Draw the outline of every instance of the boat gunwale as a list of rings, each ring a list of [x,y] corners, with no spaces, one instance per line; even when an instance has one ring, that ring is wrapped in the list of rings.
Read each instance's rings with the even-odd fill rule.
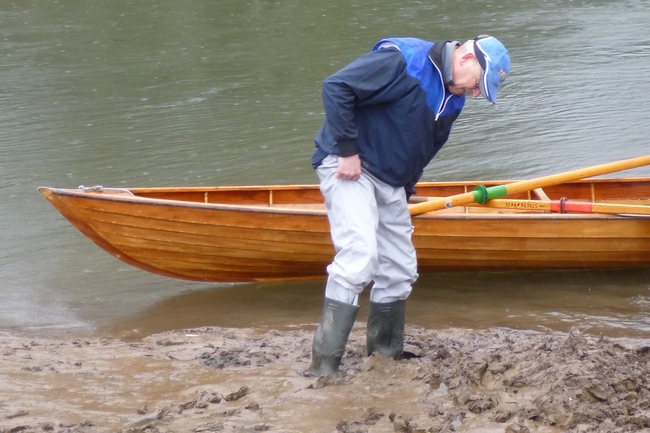
[[[190,208],[210,210],[226,210],[246,212],[297,215],[326,216],[326,209],[320,210],[293,208],[286,208],[258,205],[241,205],[218,203],[207,203],[195,201],[186,201],[143,197],[136,195],[127,195],[123,193],[89,192],[70,189],[63,189],[47,187],[39,187],[39,191],[46,189],[55,195],[103,201],[154,205],[159,206],[183,208]],[[183,191],[194,192],[205,191],[204,189],[198,189],[195,191],[190,191],[187,189],[178,189],[179,192]],[[135,191],[136,188],[130,189],[124,188],[125,191]],[[147,191],[160,191],[160,189],[150,189]]]
[[[441,220],[472,220],[476,221],[487,220],[532,220],[549,221],[556,220],[560,221],[567,220],[616,220],[620,221],[629,220],[645,220],[650,219],[649,215],[581,213],[555,213],[540,211],[536,213],[523,211],[508,213],[499,213],[497,209],[488,213],[479,212],[469,213],[450,213],[447,209],[443,209],[412,217],[412,221]],[[60,194],[75,197],[95,199],[106,201],[178,208],[199,209],[196,205],[200,205],[200,210],[211,210],[258,213],[269,215],[294,215],[327,217],[325,209],[317,210],[248,205],[235,205],[159,199],[155,199],[143,197],[137,197],[138,200],[125,200],[131,196],[113,197],[86,197],[73,194]],[[166,219],[164,218],[152,218],[156,219]]]
[[[155,205],[159,206],[208,210],[220,210],[269,214],[317,216],[326,216],[326,209],[315,209],[262,205],[215,203],[144,197],[137,194],[166,193],[200,193],[240,191],[252,192],[257,191],[269,192],[276,191],[311,191],[320,189],[318,185],[293,185],[263,185],[191,187],[155,187],[117,188],[107,187],[101,191],[59,188],[40,186],[37,191],[47,190],[55,195],[114,202]],[[458,220],[528,219],[541,220],[574,220],[578,219],[594,220],[598,219],[641,220],[649,219],[647,215],[627,214],[567,213],[556,213],[535,211],[529,212],[462,212],[450,212],[446,209],[413,216],[413,220],[441,219]],[[417,185],[423,188],[439,186],[472,186],[477,184],[488,185],[500,185],[513,181],[457,181],[423,182]],[[605,178],[599,177],[566,182],[566,184],[619,182],[619,183],[650,182],[650,177]]]

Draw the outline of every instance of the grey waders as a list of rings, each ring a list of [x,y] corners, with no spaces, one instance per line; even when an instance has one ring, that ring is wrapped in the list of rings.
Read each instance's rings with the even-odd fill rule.
[[[405,313],[405,300],[400,300],[388,303],[380,303],[370,302],[367,329],[367,352],[369,357],[374,351],[388,357],[398,360],[403,359],[404,355],[403,351],[404,343]]]
[[[345,351],[345,347],[350,333],[360,307],[327,298],[326,297],[320,323],[315,333],[313,342],[311,367],[303,373],[307,376],[316,376],[333,375],[337,373],[343,355]]]

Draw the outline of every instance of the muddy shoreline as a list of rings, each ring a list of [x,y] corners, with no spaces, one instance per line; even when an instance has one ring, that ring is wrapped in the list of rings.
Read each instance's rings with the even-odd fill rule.
[[[407,327],[406,349],[416,357],[398,362],[378,356],[365,357],[365,326],[354,327],[339,377],[314,379],[300,375],[309,365],[312,333],[308,330],[280,331],[208,327],[160,333],[132,341],[102,338],[33,338],[0,333],[0,432],[259,432],[480,432],[484,433],[637,432],[650,430],[650,348],[647,341],[608,338],[572,333],[538,333],[497,328],[478,331],[455,329],[437,331]]]

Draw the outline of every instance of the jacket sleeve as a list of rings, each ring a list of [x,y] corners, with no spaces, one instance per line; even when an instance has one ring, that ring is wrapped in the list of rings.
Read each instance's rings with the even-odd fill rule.
[[[423,173],[423,170],[420,170],[418,174],[405,185],[404,188],[406,193],[407,201],[407,203],[411,196],[417,193],[417,188],[416,190],[415,186],[419,180]]]
[[[406,76],[406,62],[401,52],[396,49],[381,49],[369,53],[357,59],[325,80],[322,89],[322,94],[326,120],[339,149],[341,156],[349,156],[359,153],[356,142],[357,134],[357,128],[355,120],[355,109],[359,107],[390,102],[398,99],[407,91]]]

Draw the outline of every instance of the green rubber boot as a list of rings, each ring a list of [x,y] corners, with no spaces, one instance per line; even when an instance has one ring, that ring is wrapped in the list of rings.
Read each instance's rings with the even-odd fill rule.
[[[397,360],[403,359],[404,355],[403,349],[404,345],[405,311],[405,300],[401,300],[388,303],[380,303],[370,302],[367,331],[367,350],[368,356],[375,352]]]
[[[347,341],[358,312],[359,307],[327,298],[326,297],[321,319],[314,336],[312,352],[312,360],[311,367],[303,373],[304,375],[314,377],[337,374]]]

